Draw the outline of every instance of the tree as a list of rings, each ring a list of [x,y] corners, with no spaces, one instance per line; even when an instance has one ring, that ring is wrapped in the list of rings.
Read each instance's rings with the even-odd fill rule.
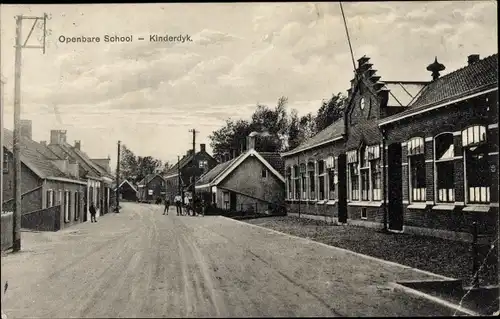
[[[135,181],[136,174],[137,162],[135,154],[129,149],[124,145],[121,146],[120,163],[120,176],[121,180],[128,180],[131,182]]]
[[[320,132],[327,127],[343,116],[344,102],[345,104],[346,97],[340,93],[335,94],[328,100],[323,100],[322,105],[318,111],[315,119],[316,127],[316,132]]]
[[[151,174],[155,173],[156,170],[162,166],[162,162],[150,156],[143,157],[139,156],[137,159],[137,171],[136,175],[135,182],[137,182],[141,180],[148,175]]]
[[[156,159],[151,156],[141,157],[142,156],[137,156],[129,149],[123,144],[121,148],[120,165],[120,180],[125,180],[126,179],[133,183],[137,183],[149,174],[151,174],[165,166],[163,166],[161,160]],[[167,165],[168,163],[164,164]]]

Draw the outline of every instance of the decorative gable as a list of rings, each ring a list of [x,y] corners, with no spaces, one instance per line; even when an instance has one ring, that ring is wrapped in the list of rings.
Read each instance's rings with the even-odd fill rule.
[[[364,56],[358,60],[358,67],[356,71],[355,76],[351,81],[351,87],[348,91],[347,108],[346,114],[347,118],[346,124],[353,126],[374,119],[380,118],[380,107],[386,98],[388,91],[384,83],[380,81],[380,76],[377,75],[377,70],[373,69],[373,64],[369,63],[370,58],[365,56]]]

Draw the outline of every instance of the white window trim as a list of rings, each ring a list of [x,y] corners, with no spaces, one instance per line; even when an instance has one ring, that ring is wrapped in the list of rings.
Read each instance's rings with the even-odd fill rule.
[[[53,195],[54,190],[52,189],[48,189],[48,193],[50,194],[49,197],[48,202],[46,204],[46,208],[50,208],[50,207],[54,206],[53,199],[54,196]]]
[[[468,147],[469,146],[463,146],[462,149],[463,162],[464,184],[464,200],[465,206],[473,207],[481,207],[485,206],[490,205],[491,198],[491,194],[489,194],[490,198],[488,202],[482,203],[470,203],[469,200],[469,191],[467,173],[467,158],[466,154]],[[460,132],[461,134],[461,142],[463,145],[463,139],[462,135],[464,131],[466,131],[472,127],[477,126],[481,126],[486,127],[486,141],[487,143],[487,130],[489,126],[487,128],[486,125],[476,124],[478,125],[474,125],[467,127]],[[462,210],[467,211],[467,207],[466,207]]]
[[[441,202],[439,199],[439,193],[437,179],[437,163],[443,162],[454,161],[456,158],[455,154],[453,154],[453,158],[448,159],[444,160],[437,160],[436,157],[436,141],[439,136],[447,134],[451,134],[453,137],[455,136],[454,132],[442,132],[438,134],[433,138],[433,169],[434,197],[434,201],[440,206],[450,205],[455,202],[455,198],[456,192],[455,185],[453,188],[453,201],[451,202]],[[452,142],[454,146],[454,138],[453,138]],[[455,176],[455,169],[453,172]]]

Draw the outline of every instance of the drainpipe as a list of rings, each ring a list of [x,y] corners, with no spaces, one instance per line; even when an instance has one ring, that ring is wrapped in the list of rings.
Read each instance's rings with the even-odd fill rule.
[[[388,173],[387,170],[386,146],[386,133],[385,129],[381,128],[382,138],[382,157],[383,161],[382,165],[383,165],[382,169],[383,177],[383,196],[384,200],[383,204],[384,208],[383,215],[383,231],[386,232],[388,231],[387,226],[388,217],[387,198],[387,179],[386,174]]]

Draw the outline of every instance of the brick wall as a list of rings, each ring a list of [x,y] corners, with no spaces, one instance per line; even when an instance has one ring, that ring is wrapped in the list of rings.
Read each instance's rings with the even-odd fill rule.
[[[426,175],[426,201],[427,205],[424,209],[408,205],[409,197],[407,193],[409,183],[407,166],[403,166],[404,216],[404,225],[462,232],[469,232],[473,221],[477,221],[482,232],[489,232],[498,230],[498,207],[490,207],[488,211],[463,211],[465,201],[464,164],[461,131],[472,125],[482,125],[486,126],[497,123],[496,113],[498,108],[496,94],[490,94],[487,102],[484,96],[465,101],[457,105],[446,107],[416,116],[408,120],[404,120],[392,126],[385,127],[387,131],[387,144],[404,142],[417,135],[428,139],[425,143]],[[437,210],[437,199],[435,195],[434,156],[434,143],[433,137],[444,132],[455,133],[453,141],[454,147],[455,207],[445,210]],[[488,156],[491,164],[498,163],[498,138],[498,128],[489,128],[487,132],[487,139],[493,153]],[[491,198],[490,202],[498,203],[498,172],[492,175],[492,181],[490,190]],[[403,163],[407,162],[407,148],[403,146]]]
[[[330,156],[337,156],[344,151],[344,141],[338,141],[324,146],[315,148],[284,158],[285,162],[285,172],[288,167],[294,168],[294,165],[306,164],[310,161],[323,160]],[[337,208],[338,204],[319,204],[315,202],[303,199],[301,194],[301,200],[295,200],[286,199],[288,212],[306,214],[315,215],[338,216]],[[335,193],[336,199],[338,195],[337,192],[338,186]],[[292,168],[292,175],[294,172]],[[292,178],[292,185],[294,182]]]

